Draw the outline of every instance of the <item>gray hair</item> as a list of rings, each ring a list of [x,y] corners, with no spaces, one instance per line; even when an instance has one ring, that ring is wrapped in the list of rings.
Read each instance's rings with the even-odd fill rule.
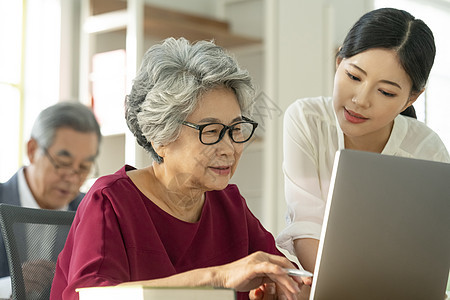
[[[40,112],[31,130],[31,138],[37,141],[40,147],[48,148],[53,144],[56,133],[57,130],[61,128],[70,128],[76,131],[86,133],[93,132],[97,134],[99,146],[101,141],[101,133],[99,125],[91,109],[84,105],[78,102],[60,102],[56,104],[48,107]]]
[[[209,41],[201,41],[191,44],[184,38],[177,39],[167,38],[162,43],[152,46],[145,54],[139,72],[134,80],[130,95],[126,99],[126,119],[128,127],[135,136],[139,145],[149,152],[156,162],[161,163],[162,159],[153,148],[152,143],[156,147],[169,144],[178,138],[181,128],[181,121],[185,120],[193,111],[202,95],[211,90],[220,87],[227,87],[235,93],[243,115],[251,117],[255,92],[249,73],[239,67],[237,61],[222,48]]]

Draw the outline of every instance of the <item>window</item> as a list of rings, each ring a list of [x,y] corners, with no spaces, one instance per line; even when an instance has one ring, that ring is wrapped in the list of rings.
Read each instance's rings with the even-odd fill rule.
[[[435,61],[432,69],[424,95],[419,98],[414,105],[417,111],[418,119],[424,122],[440,136],[449,151],[450,151],[450,121],[449,117],[450,111],[450,100],[448,96],[447,88],[450,83],[450,74],[448,71],[450,68],[450,40],[448,37],[448,30],[450,27],[450,2],[443,0],[424,1],[416,0],[374,0],[374,8],[388,7],[392,7],[406,10],[417,18],[421,19],[430,27],[433,32],[437,49]]]
[[[22,99],[22,63],[23,17],[23,10],[22,1],[0,1],[0,41],[2,46],[0,48],[0,125],[2,129],[0,135],[2,146],[0,150],[0,181],[4,181],[10,177],[17,168],[20,158],[18,153],[21,152],[20,141],[21,130],[20,121],[21,111],[23,106]]]
[[[2,147],[0,147],[0,182],[6,181],[26,162],[25,143],[29,136],[33,122],[42,109],[58,101],[59,93],[59,78],[60,26],[60,0],[24,0],[20,1],[0,1],[0,62],[0,122]]]

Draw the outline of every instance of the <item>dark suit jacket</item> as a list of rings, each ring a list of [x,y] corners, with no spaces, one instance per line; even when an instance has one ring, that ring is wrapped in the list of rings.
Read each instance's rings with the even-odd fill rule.
[[[7,204],[20,206],[21,204],[18,188],[18,172],[8,180],[8,181],[4,183],[0,183],[0,203],[5,203]],[[9,268],[6,253],[4,242],[2,237],[0,233],[0,277],[4,277],[10,275]],[[84,196],[84,193],[80,193],[73,201],[69,203],[68,210],[73,211],[77,209],[79,204]]]

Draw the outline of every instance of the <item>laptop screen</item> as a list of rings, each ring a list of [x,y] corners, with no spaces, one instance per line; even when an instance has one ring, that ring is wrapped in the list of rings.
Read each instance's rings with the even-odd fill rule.
[[[446,290],[450,263],[450,164],[413,159],[349,150],[337,151],[327,204],[311,294],[311,299],[444,299]]]

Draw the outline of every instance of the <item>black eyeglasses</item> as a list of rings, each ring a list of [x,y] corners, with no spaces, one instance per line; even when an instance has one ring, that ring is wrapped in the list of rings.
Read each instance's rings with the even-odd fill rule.
[[[181,122],[182,124],[195,129],[199,131],[199,138],[201,143],[207,145],[212,145],[218,143],[224,136],[227,131],[232,141],[236,143],[244,143],[248,141],[252,136],[254,132],[258,125],[258,123],[246,117],[242,117],[243,121],[240,121],[230,126],[220,123],[211,123],[199,125],[185,121]]]
[[[70,165],[68,164],[59,163],[50,155],[48,151],[45,147],[41,147],[44,151],[45,155],[53,166],[54,167],[57,174],[62,177],[69,176],[76,174],[79,178],[83,178],[87,177],[90,173],[92,169],[92,166],[96,164],[93,162],[91,162],[86,165],[81,165],[79,169],[77,170]]]

